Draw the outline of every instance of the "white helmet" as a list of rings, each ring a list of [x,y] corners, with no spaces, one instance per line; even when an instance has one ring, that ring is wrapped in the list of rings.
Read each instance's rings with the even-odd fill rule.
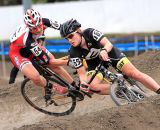
[[[27,26],[31,28],[34,27],[35,27],[42,23],[42,19],[38,11],[36,11],[32,9],[28,9],[25,14],[24,17],[24,21]]]

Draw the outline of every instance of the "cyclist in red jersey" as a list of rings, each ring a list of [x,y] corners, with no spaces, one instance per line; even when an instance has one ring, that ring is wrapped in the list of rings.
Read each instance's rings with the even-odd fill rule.
[[[61,25],[57,21],[53,21],[49,19],[45,18],[41,18],[41,16],[38,11],[36,11],[32,9],[28,9],[25,14],[24,17],[24,22],[25,24],[19,26],[15,32],[10,38],[10,43],[11,41],[9,52],[9,56],[13,65],[17,68],[27,77],[33,81],[36,85],[41,86],[46,88],[46,93],[45,97],[47,101],[50,97],[50,91],[48,91],[52,88],[52,84],[48,83],[45,79],[46,78],[42,77],[32,64],[30,60],[34,56],[35,56],[39,59],[41,63],[48,65],[49,68],[67,81],[73,85],[74,83],[73,79],[72,78],[63,67],[59,66],[64,64],[68,65],[66,60],[55,59],[53,55],[43,46],[39,44],[37,40],[40,36],[44,34],[45,29],[48,27],[58,30],[59,30]],[[66,93],[66,90],[62,91]],[[60,88],[58,89],[63,89],[61,88]]]
[[[12,66],[14,67],[12,68],[10,73],[9,84],[11,84],[15,83],[15,80],[19,71],[19,70],[16,66]],[[37,40],[40,45],[44,45],[45,41],[45,35],[41,35],[43,36],[40,36]],[[25,77],[24,76],[24,78],[25,78]]]

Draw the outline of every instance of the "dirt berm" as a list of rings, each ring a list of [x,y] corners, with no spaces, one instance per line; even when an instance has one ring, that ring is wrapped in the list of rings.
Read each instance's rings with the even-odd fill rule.
[[[109,96],[105,96],[95,95],[91,99],[87,98],[82,102],[78,102],[75,111],[68,116],[60,117],[49,116],[39,112],[27,104],[21,95],[20,90],[20,82],[18,82],[12,86],[8,85],[8,81],[0,78],[0,110],[0,130],[160,130],[160,95],[157,95],[145,88],[146,93],[151,96],[145,100],[141,102],[129,105],[118,107],[112,101]],[[132,63],[139,69],[143,72],[148,74],[160,84],[160,51],[149,51],[131,59]],[[10,62],[7,66],[6,64],[7,68],[11,68]],[[17,78],[19,78],[21,82],[21,75]],[[71,72],[71,70],[68,71]]]
[[[72,117],[66,118],[68,117],[54,119],[50,118],[50,120],[40,122],[37,124],[26,126],[24,126],[16,130],[159,130],[160,128],[160,96],[155,96],[142,102],[130,105],[119,107],[110,108],[110,109],[105,108],[105,109],[87,114],[87,112],[85,115],[73,118]],[[91,106],[89,107],[94,107],[92,106]]]

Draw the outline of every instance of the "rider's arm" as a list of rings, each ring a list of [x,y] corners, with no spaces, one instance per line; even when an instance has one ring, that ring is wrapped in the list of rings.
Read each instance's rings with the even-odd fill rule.
[[[79,68],[78,67],[77,71],[80,81],[80,83],[87,82],[86,70],[84,66],[83,66]]]
[[[110,41],[105,37],[103,37],[100,42],[100,43],[103,47],[102,49],[101,47],[100,55],[101,59],[105,61],[108,61],[109,59],[108,53],[112,50],[113,46],[111,43],[112,42],[108,42]]]
[[[113,46],[111,42],[105,37],[103,37],[100,41],[100,43],[107,52],[110,52],[112,50]]]
[[[95,29],[92,29],[92,32],[91,30],[89,34],[92,41],[98,43],[96,44],[100,44],[101,47],[108,52],[110,52],[111,51],[113,46],[111,42],[105,37],[103,33]]]
[[[67,65],[68,65],[69,61],[69,55],[56,59],[49,60],[51,61],[49,62],[53,65],[57,66],[62,65],[60,66]],[[71,67],[72,67],[72,66],[71,65]]]
[[[42,50],[40,46],[39,45],[39,44],[35,46],[32,46],[30,49],[31,51],[34,55],[35,56],[40,59],[40,62],[41,60],[43,64],[49,64],[50,59],[48,54]]]
[[[71,63],[73,63],[74,68],[76,69],[79,76],[80,82],[80,83],[87,82],[86,69],[84,65],[83,64],[83,59],[79,57],[70,58],[72,57],[69,58],[69,59]]]
[[[37,42],[32,38],[32,34],[29,34],[29,35],[25,43],[26,48],[28,48],[33,54],[35,56],[43,62],[43,64],[48,64],[49,62],[49,57],[47,53],[42,50],[40,45],[37,43],[39,42]]]
[[[79,68],[78,67],[77,71],[80,81],[80,89],[83,91],[88,92],[89,90],[90,85],[88,83],[87,79],[86,70],[84,66],[83,66]]]
[[[52,64],[54,66],[60,66],[67,65],[68,61],[69,60],[57,59],[52,59],[51,61],[50,59],[50,64]]]
[[[59,30],[61,25],[61,24],[56,21],[54,21],[50,19],[46,18],[42,18],[43,24],[48,27],[53,28],[57,30]]]
[[[112,50],[113,46],[109,40],[105,37],[103,33],[97,30],[93,29],[90,34],[92,34],[90,36],[94,43],[95,42],[96,43],[101,47],[100,56],[104,61],[107,61],[109,57],[108,56],[108,52],[110,52]]]

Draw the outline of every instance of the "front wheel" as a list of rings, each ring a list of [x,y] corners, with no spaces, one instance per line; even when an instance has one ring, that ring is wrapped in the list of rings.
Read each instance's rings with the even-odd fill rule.
[[[132,103],[137,102],[143,100],[146,96],[146,94],[137,87],[133,86],[131,86],[128,84],[124,84],[124,87],[120,87],[118,83],[119,82],[115,82],[115,83],[111,85],[110,91],[110,95],[112,99],[116,104],[117,105],[119,106]]]
[[[41,112],[49,115],[58,116],[62,116],[70,114],[75,108],[76,106],[76,98],[73,93],[69,91],[64,94],[57,93],[53,91],[51,98],[51,102],[48,104],[46,104],[46,102],[44,98],[44,88],[39,86],[34,85],[32,81],[28,79],[25,79],[22,83],[21,88],[21,92],[24,98],[32,107]],[[66,87],[63,83],[53,78],[49,78],[48,81],[54,85],[57,85],[62,87]]]

